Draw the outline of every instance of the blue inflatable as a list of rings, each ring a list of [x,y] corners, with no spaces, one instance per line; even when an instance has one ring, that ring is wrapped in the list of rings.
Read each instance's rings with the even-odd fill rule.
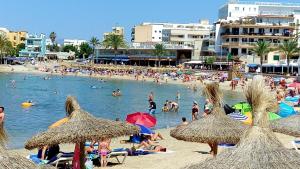
[[[285,101],[294,102],[298,102],[298,101],[300,97],[300,95],[296,95],[298,96],[290,97],[292,96],[287,96],[285,99]]]
[[[282,117],[282,118],[292,116],[290,115],[295,115],[296,113],[296,112],[293,107],[288,105],[288,104],[282,102],[282,103],[279,104],[279,111],[278,115]]]

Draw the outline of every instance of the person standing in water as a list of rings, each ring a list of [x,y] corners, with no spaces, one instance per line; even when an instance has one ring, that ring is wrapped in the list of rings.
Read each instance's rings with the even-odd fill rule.
[[[148,100],[149,102],[154,100],[154,93],[151,91],[148,97]]]
[[[180,95],[179,91],[177,91],[176,96],[176,100],[180,100]]]
[[[198,116],[197,118],[199,111],[199,107],[197,102],[195,101],[193,102],[192,113],[192,121],[197,120],[198,120]]]
[[[0,123],[1,125],[4,121],[5,115],[4,111],[4,107],[2,106],[0,106]]]
[[[156,110],[156,104],[153,100],[149,102],[150,106],[149,104],[149,114],[154,114]]]

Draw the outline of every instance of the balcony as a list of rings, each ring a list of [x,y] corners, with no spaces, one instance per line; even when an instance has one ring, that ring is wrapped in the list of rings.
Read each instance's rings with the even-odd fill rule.
[[[245,37],[249,37],[254,38],[256,37],[261,38],[277,38],[288,39],[293,38],[296,36],[291,33],[255,33],[257,32],[244,33],[238,34],[240,33],[224,32],[226,33],[221,33],[221,35],[223,38],[234,37],[232,38],[237,37],[235,38],[243,37],[241,38]]]
[[[252,48],[258,43],[256,42],[225,42],[221,45],[224,47],[232,47],[247,48]],[[281,45],[283,43],[270,43],[271,47],[274,48],[275,48]]]
[[[242,22],[234,22],[232,23],[221,23],[221,27],[228,28],[270,28],[277,29],[275,28],[282,29],[296,29],[296,24],[294,23],[285,24],[275,23],[260,23]]]

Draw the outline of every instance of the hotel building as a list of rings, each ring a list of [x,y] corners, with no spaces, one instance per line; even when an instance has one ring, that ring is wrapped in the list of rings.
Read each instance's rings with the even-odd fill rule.
[[[28,34],[26,37],[25,45],[25,49],[23,49],[19,52],[19,56],[22,57],[44,57],[46,52],[46,36],[43,34],[38,35],[36,34]]]
[[[6,36],[8,40],[12,43],[13,47],[16,47],[18,44],[25,43],[26,38],[27,34],[27,32],[25,31],[11,31],[6,28],[0,28],[0,34],[2,34]]]
[[[79,46],[83,43],[87,43],[87,41],[86,40],[72,39],[64,39],[63,44],[64,46],[71,45],[72,45],[76,47],[79,49]]]
[[[103,40],[105,40],[108,35],[113,34],[121,36],[124,38],[125,30],[124,32],[124,27],[113,27],[112,30],[112,32],[105,32],[103,35]]]
[[[162,43],[170,45],[185,47],[193,49],[189,52],[185,53],[184,59],[178,59],[182,61],[196,60],[200,60],[201,56],[208,55],[214,52],[213,41],[210,41],[212,36],[213,25],[210,25],[207,20],[203,20],[198,23],[183,24],[165,23],[143,23],[140,25],[135,26],[132,30],[131,37],[132,37],[131,41],[135,43],[139,43],[151,45],[151,44]]]
[[[215,23],[216,28],[215,51],[219,54],[225,56],[228,52],[235,56],[246,56],[252,54],[251,49],[257,41],[268,41],[274,49],[285,41],[295,38],[295,36],[299,31],[300,8],[300,4],[283,3],[265,2],[248,2],[235,0],[231,0],[219,9],[219,21]]]

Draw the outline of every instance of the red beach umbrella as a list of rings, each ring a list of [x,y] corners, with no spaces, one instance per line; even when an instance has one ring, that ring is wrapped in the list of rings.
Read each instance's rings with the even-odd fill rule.
[[[128,114],[126,118],[126,121],[132,124],[137,124],[145,126],[150,128],[155,126],[156,124],[156,118],[147,113],[139,112],[135,112],[137,113]]]
[[[296,82],[289,84],[286,86],[291,87],[300,88],[300,83]]]

